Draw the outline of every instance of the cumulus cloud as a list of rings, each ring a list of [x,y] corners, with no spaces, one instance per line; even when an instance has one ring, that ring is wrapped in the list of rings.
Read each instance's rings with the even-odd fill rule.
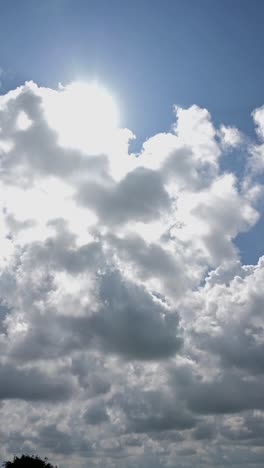
[[[243,141],[243,136],[242,134],[237,128],[228,126],[221,125],[220,129],[218,134],[222,145],[224,149],[229,149],[238,147]]]
[[[256,265],[243,265],[235,241],[238,235],[251,229],[260,218],[259,199],[263,189],[260,175],[263,170],[263,108],[252,112],[259,140],[252,141],[233,127],[215,126],[209,111],[194,105],[187,109],[175,107],[175,120],[170,131],[154,135],[145,141],[137,154],[129,152],[129,141],[134,138],[133,132],[119,127],[117,110],[106,91],[78,83],[54,90],[28,83],[0,97],[0,207],[1,211],[0,254],[0,413],[6,429],[0,433],[3,458],[25,450],[51,456],[61,466],[84,467],[88,456],[92,466],[154,467],[230,465],[235,467],[245,456],[249,467],[260,466],[263,460],[264,409],[262,396],[264,339],[263,292],[264,261],[261,257]],[[251,177],[244,178],[222,169],[221,158],[230,149],[240,150],[242,143]]]

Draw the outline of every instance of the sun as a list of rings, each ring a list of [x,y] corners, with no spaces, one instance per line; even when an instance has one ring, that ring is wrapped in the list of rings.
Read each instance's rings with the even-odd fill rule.
[[[104,87],[94,82],[90,83],[86,82],[76,81],[64,86],[60,85],[58,90],[46,99],[45,110],[49,125],[58,133],[59,143],[63,146],[78,149],[89,154],[96,154],[103,153],[107,147],[111,146],[111,141],[115,139],[116,133],[119,126],[119,112],[114,98]]]

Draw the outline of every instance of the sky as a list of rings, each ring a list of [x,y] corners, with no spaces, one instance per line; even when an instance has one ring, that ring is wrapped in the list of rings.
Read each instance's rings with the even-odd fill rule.
[[[263,40],[264,4],[258,0],[136,0],[132,1],[50,0],[0,0],[0,418],[0,462],[25,453],[46,456],[59,467],[158,468],[262,467],[264,458],[264,315],[263,197],[264,191],[264,73]]]

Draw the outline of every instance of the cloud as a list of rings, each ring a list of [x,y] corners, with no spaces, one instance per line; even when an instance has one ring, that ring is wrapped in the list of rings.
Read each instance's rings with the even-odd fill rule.
[[[256,109],[252,112],[252,116],[255,124],[256,126],[256,131],[260,138],[263,139],[264,133],[264,128],[263,124],[264,124],[263,120],[264,116],[264,108],[262,105],[261,107]]]
[[[230,149],[238,147],[243,141],[243,136],[242,134],[237,128],[228,126],[221,125],[220,129],[218,134],[222,145],[224,149]]]
[[[108,351],[118,352],[125,357],[132,359],[145,359],[149,360],[162,359],[173,355],[178,351],[182,344],[182,338],[180,337],[178,328],[179,322],[178,314],[174,311],[167,311],[163,305],[151,297],[144,289],[139,287],[131,282],[122,280],[118,272],[113,272],[102,276],[99,280],[99,289],[100,299],[104,305],[102,309],[91,317],[87,324],[88,328],[98,337],[101,345]]]
[[[2,365],[0,368],[0,374],[2,383],[0,393],[0,400],[11,399],[20,399],[32,401],[47,401],[54,402],[69,399],[73,392],[73,386],[69,380],[68,382],[65,378],[61,378],[46,375],[38,370],[33,368],[17,369],[10,365]]]
[[[251,229],[260,218],[259,205],[263,189],[261,178],[263,167],[263,108],[256,109],[253,114],[258,139],[254,141],[243,135],[235,127],[215,126],[209,111],[194,105],[187,109],[175,107],[175,120],[170,131],[153,135],[145,141],[137,154],[130,153],[129,142],[135,137],[130,130],[120,128],[105,112],[103,93],[97,102],[86,86],[73,85],[53,90],[28,83],[0,97],[0,207],[1,211],[0,250],[0,376],[1,420],[5,422],[5,430],[0,435],[5,459],[21,451],[42,453],[63,466],[83,467],[88,456],[91,466],[154,467],[193,466],[235,466],[246,457],[249,466],[261,465],[260,449],[263,442],[264,413],[262,393],[263,383],[263,257],[254,265],[243,265],[235,241],[238,235]],[[249,172],[246,177],[222,169],[221,159],[229,149],[239,151],[242,143]]]
[[[96,425],[107,422],[109,419],[109,417],[104,407],[100,401],[95,404],[93,404],[85,411],[84,415],[84,419],[87,424],[92,425]]]
[[[90,182],[82,186],[79,190],[77,198],[81,203],[95,210],[102,224],[120,224],[132,221],[140,221],[147,222],[160,217],[161,213],[165,211],[169,208],[169,197],[163,186],[161,176],[156,172],[142,168],[138,168],[131,172],[117,184],[111,187],[101,187]]]
[[[245,410],[256,409],[263,410],[263,400],[261,394],[261,387],[263,383],[261,379],[257,381],[253,380],[252,382],[243,381],[240,376],[233,375],[226,372],[224,377],[217,378],[212,382],[194,385],[187,398],[189,407],[197,413],[208,414],[221,414],[238,413]]]
[[[192,428],[196,425],[196,418],[183,408],[178,406],[176,401],[175,401],[164,391],[151,390],[140,392],[136,399],[131,401],[125,409],[128,420],[128,429],[136,433],[145,433],[160,432],[172,430],[181,430],[183,431]]]

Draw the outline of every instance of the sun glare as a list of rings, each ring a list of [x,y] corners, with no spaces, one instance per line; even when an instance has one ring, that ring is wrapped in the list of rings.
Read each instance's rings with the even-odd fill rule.
[[[53,94],[46,100],[45,109],[49,124],[58,132],[60,145],[76,148],[88,153],[97,154],[104,152],[105,148],[114,140],[119,123],[119,118],[117,106],[111,94],[103,87],[96,83],[74,82],[66,86],[60,85],[59,91]]]

